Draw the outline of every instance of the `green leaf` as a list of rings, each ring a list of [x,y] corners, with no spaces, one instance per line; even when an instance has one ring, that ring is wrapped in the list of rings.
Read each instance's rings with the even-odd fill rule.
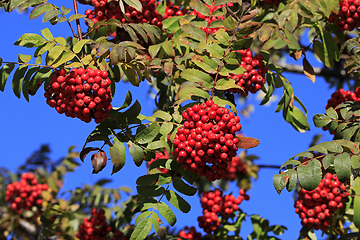
[[[52,34],[48,28],[44,28],[46,29],[41,30],[42,35],[49,41],[53,41],[54,39],[53,35]]]
[[[121,170],[125,163],[126,159],[126,150],[123,142],[119,141],[119,139],[118,138],[114,138],[112,145],[112,146],[109,145],[111,159],[113,164],[113,167],[111,175]]]
[[[142,5],[140,1],[138,0],[124,0],[125,3],[132,7],[136,9],[137,11],[142,12]]]
[[[293,107],[292,111],[291,109],[291,114],[293,122],[296,123],[297,126],[304,130],[310,130],[310,127],[306,117],[302,111],[296,107]]]
[[[335,156],[334,163],[334,168],[337,176],[340,182],[344,182],[350,177],[351,173],[351,164],[350,157],[349,153],[345,152],[342,152],[344,153]]]
[[[164,111],[161,110],[157,110],[153,115],[153,117],[162,119],[166,121],[170,121],[172,120],[172,116],[168,113]]]
[[[46,43],[46,41],[44,38],[37,34],[27,33],[23,34],[14,44],[15,45],[27,47],[37,47],[42,45]]]
[[[29,82],[32,75],[40,69],[40,67],[33,67],[29,69],[26,74],[23,81],[22,91],[25,99],[29,102]]]
[[[149,216],[150,216],[151,212],[149,211],[145,211],[143,212],[136,218],[135,225],[137,225],[142,221]]]
[[[21,63],[26,63],[30,62],[31,58],[31,55],[28,55],[18,54],[18,62]]]
[[[302,187],[307,190],[310,191],[316,188],[320,183],[322,174],[321,167],[321,162],[316,159],[312,159],[314,160],[307,161],[307,165],[302,165],[298,166],[297,171],[301,187]]]
[[[360,156],[358,155],[352,155],[350,159],[351,165],[351,166],[353,169],[360,168]]]
[[[136,184],[139,185],[146,186],[157,185],[161,185],[166,184],[170,182],[172,178],[170,175],[162,173],[157,173],[153,174],[150,174],[141,176],[136,180]]]
[[[209,99],[209,94],[205,91],[201,89],[197,88],[193,86],[187,86],[182,85],[179,90],[175,97],[177,104],[180,104],[185,101],[188,100],[192,99],[192,96],[196,96],[201,97],[205,99]]]
[[[289,177],[288,183],[286,185],[287,191],[290,192],[296,187],[297,179],[297,172],[293,169],[289,169],[287,174]]]
[[[180,27],[180,29],[189,34],[189,38],[190,37],[196,40],[202,40],[206,38],[206,33],[200,28],[195,26],[191,24],[185,24]]]
[[[315,114],[313,118],[314,125],[317,127],[323,127],[330,123],[332,121],[330,117],[326,115],[320,114]]]
[[[161,186],[136,186],[138,194],[145,197],[156,197],[162,195],[165,191],[165,189]]]
[[[317,144],[321,146],[322,146],[328,150],[330,152],[336,153],[340,153],[344,150],[343,149],[339,143],[338,141],[330,141],[328,142],[324,142]]]
[[[70,8],[67,8],[63,6],[61,8],[62,13],[65,15],[69,14],[71,10]]]
[[[75,53],[79,53],[82,49],[86,43],[90,41],[89,39],[83,39],[81,40],[74,45],[73,50]]]
[[[182,179],[178,177],[174,177],[173,181],[173,185],[175,189],[181,193],[182,193],[188,196],[192,196],[196,194],[197,190],[196,188],[185,183]]]
[[[288,165],[292,165],[291,166],[293,165],[297,166],[297,165],[301,164],[301,162],[297,160],[291,159],[287,161],[283,164],[282,165],[280,168],[280,170],[284,167]]]
[[[322,161],[323,165],[323,166],[325,170],[328,169],[329,166],[334,163],[335,156],[333,155],[335,154],[329,154],[325,156]]]
[[[80,14],[73,14],[75,15],[71,15],[69,18],[69,22],[70,22],[77,19],[84,18],[86,17],[86,15]]]
[[[30,14],[29,19],[34,19],[40,16],[44,13],[49,11],[55,8],[54,5],[53,5],[49,3],[45,3],[43,4],[38,6],[33,9]]]
[[[176,56],[175,55],[175,51],[172,43],[168,41],[167,41],[161,45],[166,54],[172,57]]]
[[[210,16],[210,12],[209,7],[207,7],[204,3],[199,0],[191,0],[189,5],[190,5],[191,8],[197,11],[201,14],[205,16]]]
[[[192,62],[196,64],[196,65],[207,73],[211,74],[215,74],[217,71],[218,65],[216,61],[211,58],[210,58],[205,55],[201,56],[202,55],[194,55],[191,59]]]
[[[287,181],[285,179],[289,178],[284,174],[277,174],[273,176],[273,184],[278,194],[280,195],[281,191],[285,188]]]
[[[354,179],[353,191],[355,192],[355,196],[353,200],[353,207],[354,211],[353,220],[354,223],[357,228],[360,228],[360,192],[360,178],[358,177]]]
[[[27,1],[25,0],[11,0],[10,3],[9,12],[11,12],[17,8],[19,6],[25,2]]]
[[[169,146],[167,142],[163,140],[158,140],[153,142],[152,142],[148,144],[147,148],[150,150],[154,150],[158,149],[169,148]]]
[[[50,66],[56,61],[65,50],[66,49],[62,46],[56,46],[52,48],[51,48],[48,53],[45,60],[46,64]]]
[[[315,41],[313,44],[313,49],[318,58],[329,68],[333,68],[334,62],[333,60],[329,58],[328,51],[327,49],[324,49],[324,44],[318,41]]]
[[[22,65],[15,71],[14,76],[12,82],[12,86],[14,94],[19,98],[20,98],[21,94],[21,89],[24,77],[28,67],[27,65]]]
[[[140,167],[144,159],[143,153],[143,149],[139,146],[131,141],[128,142],[129,151],[133,158],[133,160],[136,166]]]
[[[141,240],[145,239],[150,232],[151,230],[152,223],[151,218],[146,218],[137,225],[136,226],[132,233],[130,237],[130,240]]]
[[[196,83],[203,87],[210,88],[213,86],[213,78],[208,74],[203,72],[196,69],[187,69],[183,71],[182,72],[180,76],[185,79],[192,82]]]
[[[179,210],[185,213],[188,213],[191,209],[191,208],[190,204],[186,201],[179,195],[175,192],[171,190],[170,190],[166,192],[166,197],[169,202],[175,207]]]
[[[141,131],[137,134],[136,134],[135,138],[138,143],[141,144],[147,143],[151,141],[156,137],[159,132],[160,128],[160,125],[156,122],[154,122],[150,124],[149,127],[148,127]]]
[[[59,10],[55,9],[53,10],[51,10],[45,13],[45,15],[43,17],[42,22],[44,23],[59,15],[60,14],[62,13]]]
[[[158,210],[160,213],[166,220],[171,226],[174,226],[177,220],[175,215],[171,209],[164,203],[163,202],[159,202],[158,206]]]

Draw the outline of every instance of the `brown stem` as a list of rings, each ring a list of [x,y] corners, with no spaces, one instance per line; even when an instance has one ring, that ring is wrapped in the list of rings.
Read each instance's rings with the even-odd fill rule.
[[[79,40],[82,40],[82,34],[81,30],[80,23],[79,19],[76,19],[77,30],[78,34]],[[75,14],[78,14],[78,11],[77,0],[73,0]]]
[[[257,167],[262,168],[273,168],[280,169],[280,166],[276,165],[257,165]]]

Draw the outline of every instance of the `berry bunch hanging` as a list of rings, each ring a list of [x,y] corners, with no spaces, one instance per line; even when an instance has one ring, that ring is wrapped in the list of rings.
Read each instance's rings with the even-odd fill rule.
[[[79,227],[79,231],[76,236],[81,240],[100,239],[106,239],[107,236],[112,230],[111,226],[109,226],[106,220],[105,212],[103,209],[99,209],[93,208],[91,212],[92,216],[89,218],[85,218]]]
[[[218,6],[214,6],[206,4],[210,11],[210,16],[205,16],[198,12],[199,11],[193,10],[190,14],[190,15],[194,15],[205,20],[207,22],[207,26],[205,27],[201,27],[202,30],[208,35],[216,32],[221,28],[223,28],[226,32],[226,28],[222,27],[212,27],[211,24],[212,22],[225,19],[224,15],[217,16],[213,16],[213,14],[216,10],[220,9],[225,5],[223,4]],[[233,5],[232,3],[228,3],[228,6],[232,6]]]
[[[309,191],[302,189],[298,192],[298,199],[295,203],[295,211],[299,216],[301,220],[302,218],[301,224],[310,228],[314,228],[316,230],[320,230],[325,231],[329,227],[330,223],[330,218],[334,213],[335,209],[343,209],[345,201],[349,195],[349,193],[346,189],[344,184],[340,182],[335,174],[327,173],[321,181],[319,185],[315,190]]]
[[[94,7],[94,11],[89,9],[85,11],[85,15],[95,23],[102,20],[116,19],[123,23],[148,23],[157,27],[162,28],[162,23],[163,17],[156,9],[158,2],[154,0],[140,0],[143,8],[141,13],[134,8],[125,4],[125,16],[121,11],[118,1],[96,0],[92,0],[91,2]]]
[[[182,16],[184,15],[189,11],[185,8],[180,9],[180,7],[176,5],[169,1],[167,1],[166,4],[166,9],[164,15],[163,13],[163,18],[164,20],[168,18],[170,18],[174,16]]]
[[[202,234],[196,231],[195,227],[192,226],[192,227],[185,226],[184,229],[179,232],[178,236],[186,239],[193,240],[201,240],[202,238]],[[177,240],[181,240],[179,237]]]
[[[241,89],[231,89],[230,92],[240,92],[243,97],[247,96],[249,92],[253,93],[253,94],[260,90],[265,83],[266,82],[265,78],[265,74],[268,70],[263,60],[264,59],[262,55],[258,55],[254,57],[252,52],[248,49],[241,50],[237,50],[242,56],[242,58],[240,66],[246,70],[243,74],[237,75],[231,73],[230,76]]]
[[[225,219],[230,217],[233,213],[239,209],[239,205],[243,200],[247,200],[251,199],[244,189],[239,190],[240,197],[239,195],[236,199],[234,195],[224,195],[220,189],[216,189],[213,191],[203,192],[200,200],[203,211],[203,216],[198,217],[199,227],[204,229],[205,232],[209,234],[214,231],[221,225],[219,216]]]
[[[207,103],[196,104],[191,107],[188,107],[182,115],[184,120],[182,127],[178,128],[173,141],[174,150],[173,155],[176,159],[178,163],[183,164],[186,170],[190,170],[200,176],[206,176],[207,180],[212,181],[227,177],[227,168],[228,164],[236,154],[238,149],[237,144],[239,140],[234,134],[241,129],[240,118],[226,108],[220,107],[211,100],[205,102]]]
[[[10,209],[17,214],[21,214],[25,210],[31,210],[37,213],[41,207],[43,202],[42,198],[41,193],[48,190],[48,184],[38,184],[37,180],[32,172],[27,173],[23,173],[19,182],[14,182],[7,185],[7,189],[5,193],[5,198],[6,202],[10,203]],[[34,206],[37,209],[33,209]]]
[[[247,175],[248,171],[247,170],[247,166],[245,162],[237,156],[236,155],[228,165],[228,174],[226,178],[227,180],[232,181],[233,181],[238,178],[238,175]]]
[[[108,113],[112,108],[111,101],[112,103],[112,96],[110,88],[111,82],[106,71],[94,70],[90,68],[85,69],[81,68],[77,69],[72,69],[68,75],[64,69],[55,71],[51,77],[51,83],[45,93],[46,101],[49,106],[55,108],[57,112],[61,114],[65,113],[66,116],[74,118],[76,117],[87,123],[91,122],[91,119],[95,119],[96,124],[100,122],[108,117]]]
[[[332,12],[329,17],[329,21],[330,23],[334,23],[339,26],[339,30],[342,31],[351,31],[355,28],[356,28],[360,27],[360,1],[358,0],[343,0],[339,2],[340,6],[340,9],[338,14]]]
[[[327,109],[331,107],[335,109],[337,106],[344,102],[349,101],[353,101],[360,102],[360,87],[356,87],[355,92],[348,91],[350,90],[345,91],[344,89],[339,89],[331,95],[331,97],[328,101],[326,106],[324,107]],[[338,109],[336,110],[339,116],[339,120],[343,120],[343,119],[340,113],[340,109]],[[328,130],[325,125],[323,128],[324,131]],[[336,131],[332,131],[334,132],[330,132],[331,134],[335,134]]]

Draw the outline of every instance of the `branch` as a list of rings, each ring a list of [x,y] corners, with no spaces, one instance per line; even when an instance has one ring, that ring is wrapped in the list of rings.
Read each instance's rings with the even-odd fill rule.
[[[338,78],[352,78],[352,76],[351,74],[347,74],[345,70],[337,71],[339,70],[334,70],[327,68],[313,67],[314,71],[316,76],[320,76]],[[304,74],[303,67],[304,66],[299,65],[283,63],[277,63],[275,64],[282,68],[283,68],[284,71],[289,72],[301,74]]]
[[[76,20],[77,30],[79,38],[79,40],[82,40],[82,33],[80,25],[80,22],[78,18]],[[75,14],[78,14],[78,11],[77,0],[73,0]]]

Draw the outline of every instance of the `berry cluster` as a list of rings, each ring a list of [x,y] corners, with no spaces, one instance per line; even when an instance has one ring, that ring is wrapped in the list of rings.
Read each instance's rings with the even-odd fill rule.
[[[94,208],[91,212],[92,216],[89,218],[85,218],[79,227],[79,231],[76,236],[81,240],[106,239],[108,239],[106,237],[112,230],[111,225],[110,227],[106,221],[105,211],[102,209],[98,209]]]
[[[238,50],[238,51],[242,56],[241,62],[240,66],[246,70],[243,74],[237,75],[231,73],[230,75],[237,85],[241,87],[241,89],[231,89],[230,92],[240,92],[243,97],[247,96],[249,91],[252,93],[255,93],[262,88],[265,83],[265,74],[268,70],[263,61],[263,55],[258,55],[254,57],[252,52],[248,49]]]
[[[178,236],[186,239],[193,240],[201,240],[202,238],[202,234],[196,231],[195,227],[193,227],[193,226],[189,228],[190,227],[185,226],[184,229],[179,232]],[[177,240],[181,240],[179,237]]]
[[[164,14],[163,13],[163,18],[164,20],[171,17],[176,16],[182,16],[186,14],[189,11],[185,8],[180,9],[180,7],[176,5],[169,1],[167,1],[166,4],[166,10]]]
[[[238,149],[237,144],[239,140],[234,134],[241,129],[240,118],[226,108],[220,107],[211,100],[208,100],[206,103],[196,104],[191,107],[188,107],[182,115],[184,119],[183,127],[178,128],[173,143],[174,150],[173,155],[180,164],[184,164],[184,168],[198,174],[200,176],[206,176],[208,181],[214,181],[222,178],[226,178],[227,174],[227,168],[228,164],[236,154]],[[211,166],[207,165],[208,162]]]
[[[233,180],[237,179],[238,175],[247,175],[248,171],[247,170],[247,166],[244,161],[237,156],[236,155],[228,165],[228,174],[226,178],[226,179],[230,181],[235,181]]]
[[[236,199],[234,195],[224,195],[220,189],[216,189],[213,191],[203,192],[200,200],[203,211],[203,216],[198,217],[199,227],[204,229],[205,232],[209,234],[214,231],[215,231],[218,226],[220,226],[220,221],[219,217],[225,218],[229,218],[233,213],[239,209],[239,204],[244,200],[249,200],[250,196],[245,193],[247,192],[243,189],[240,189],[239,193],[240,195]]]
[[[331,98],[329,99],[325,108],[327,109],[331,107],[335,109],[337,106],[344,102],[349,101],[353,101],[360,102],[360,87],[356,87],[355,92],[348,91],[350,90],[345,91],[344,89],[339,89],[331,95]],[[343,120],[342,116],[340,114],[340,109],[338,109],[336,110],[339,116],[339,120]],[[327,128],[323,126],[323,130],[327,130]],[[334,132],[331,132],[331,134],[335,134],[335,130]]]
[[[342,103],[346,101],[360,101],[360,87],[357,87],[355,91],[356,92],[346,91],[343,89],[339,89],[331,95],[331,97],[328,101],[326,107],[326,109],[333,107],[335,110],[335,107]]]
[[[152,163],[157,160],[162,159],[169,159],[169,153],[165,150],[164,149],[164,153],[160,152],[156,152],[155,154],[155,158],[153,158],[148,162],[147,163],[148,168],[151,164]],[[162,173],[166,174],[170,174],[170,170],[163,168],[158,168],[158,170]]]
[[[48,190],[48,184],[38,184],[37,180],[32,172],[27,173],[23,173],[19,182],[16,182],[8,184],[7,187],[5,200],[10,203],[10,207],[13,212],[20,214],[25,210],[32,210],[34,211],[33,207],[37,207],[37,211],[36,209],[35,212],[38,212],[42,205],[43,200],[42,199],[41,192],[44,190]]]
[[[340,4],[340,9],[338,14],[332,12],[329,17],[329,21],[330,23],[334,23],[339,26],[339,30],[342,31],[351,31],[355,28],[356,28],[360,27],[360,0],[341,0],[339,4]]]
[[[221,28],[223,28],[226,32],[226,28],[222,27],[211,27],[211,23],[215,21],[222,20],[223,20],[225,19],[224,15],[217,16],[213,16],[213,13],[224,6],[224,4],[218,6],[214,6],[206,4],[210,11],[210,16],[205,16],[198,12],[199,11],[193,10],[190,14],[190,15],[194,15],[205,20],[207,22],[207,26],[205,27],[201,27],[202,30],[208,35],[216,32]],[[228,3],[228,6],[232,6],[233,5],[232,3]]]
[[[301,220],[302,218],[301,224],[310,228],[314,228],[316,230],[320,230],[325,231],[330,224],[330,218],[336,209],[343,209],[346,199],[349,195],[349,193],[346,189],[343,183],[340,183],[335,174],[327,173],[321,181],[319,185],[315,190],[309,191],[302,189],[298,193],[298,199],[295,203],[295,211],[299,216]]]
[[[111,82],[106,71],[94,70],[90,68],[85,69],[81,68],[76,69],[72,69],[68,75],[64,69],[55,71],[51,77],[51,81],[50,85],[45,93],[46,101],[49,106],[55,108],[57,112],[61,114],[65,113],[66,116],[74,118],[76,117],[87,123],[91,122],[92,117],[96,123],[100,123],[104,119],[108,118],[108,113],[112,108],[111,101],[112,103],[112,96],[110,88]]]

